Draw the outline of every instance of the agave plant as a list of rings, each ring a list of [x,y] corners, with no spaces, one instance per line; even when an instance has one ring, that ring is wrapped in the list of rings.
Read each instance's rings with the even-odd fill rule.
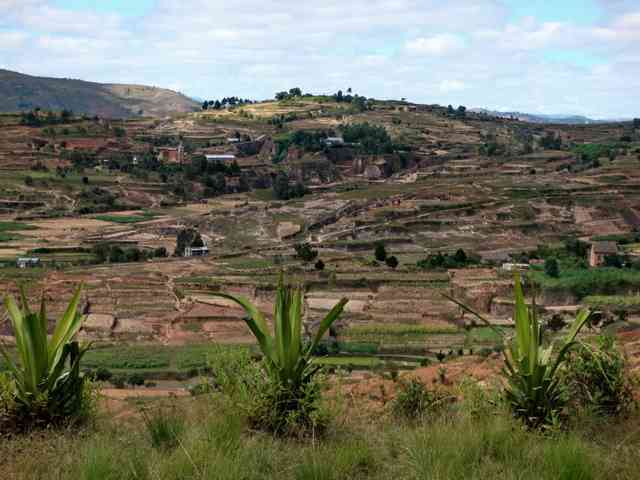
[[[545,345],[543,326],[538,318],[535,303],[529,308],[525,301],[519,274],[515,274],[515,309],[514,313],[515,329],[515,338],[507,342],[504,355],[506,363],[502,373],[506,381],[504,394],[515,416],[522,419],[528,426],[536,428],[553,422],[563,405],[564,401],[558,369],[566,361],[568,352],[578,343],[574,340],[578,333],[589,320],[592,313],[586,310],[578,312],[567,334],[560,342],[560,348],[554,356],[553,345]],[[504,335],[500,329],[496,329],[488,320],[467,306],[450,297],[448,298],[492,328]]]
[[[244,320],[256,338],[263,354],[266,370],[277,391],[277,398],[274,407],[282,415],[300,408],[302,399],[306,394],[314,376],[321,367],[314,363],[312,354],[325,334],[342,313],[348,300],[344,298],[336,304],[321,322],[310,342],[305,342],[303,336],[303,293],[301,287],[286,286],[281,276],[278,286],[273,314],[274,332],[270,334],[265,317],[253,304],[243,297],[222,293],[215,295],[231,300],[243,308],[248,316]]]
[[[43,295],[39,312],[32,312],[29,307],[24,288],[20,287],[21,309],[12,296],[6,297],[4,303],[12,325],[16,343],[17,361],[9,354],[6,348],[0,345],[0,350],[8,365],[10,375],[13,380],[15,401],[21,413],[31,416],[43,421],[52,421],[71,416],[79,411],[82,403],[84,378],[80,371],[80,361],[89,346],[81,347],[73,338],[81,327],[84,317],[78,311],[82,286],[78,286],[62,318],[57,323],[53,333],[49,339],[47,333],[48,322],[44,296]]]

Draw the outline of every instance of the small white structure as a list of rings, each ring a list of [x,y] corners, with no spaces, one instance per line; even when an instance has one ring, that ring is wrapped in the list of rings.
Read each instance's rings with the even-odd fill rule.
[[[329,147],[340,146],[344,145],[344,141],[343,137],[327,137],[324,141],[325,145]]]
[[[502,265],[502,269],[509,272],[514,271],[525,270],[529,269],[530,265],[529,264],[515,263],[503,263]]]
[[[206,256],[209,254],[209,250],[207,246],[206,245],[202,247],[185,247],[185,249],[184,256],[187,257]]]
[[[19,257],[16,261],[16,266],[23,269],[29,267],[36,267],[40,265],[40,259],[37,257]]]
[[[227,143],[238,143],[240,142],[240,138],[236,137],[230,137],[232,138],[227,138]]]

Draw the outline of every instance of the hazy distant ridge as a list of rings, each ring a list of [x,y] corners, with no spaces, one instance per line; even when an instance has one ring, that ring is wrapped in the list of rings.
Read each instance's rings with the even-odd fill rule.
[[[478,113],[482,113],[493,116],[503,118],[515,118],[519,120],[534,123],[579,124],[606,123],[606,122],[617,121],[613,119],[601,120],[603,119],[594,119],[579,115],[559,114],[546,115],[544,114],[534,114],[519,112],[503,112],[485,109],[483,108],[473,108],[469,110]]]
[[[0,112],[10,112],[27,111],[37,107],[47,110],[55,110],[70,109],[77,113],[114,118],[126,118],[139,115],[152,116],[163,116],[173,113],[181,113],[197,110],[200,104],[182,94],[171,90],[139,85],[113,84],[103,84],[71,79],[37,77],[0,69]]]

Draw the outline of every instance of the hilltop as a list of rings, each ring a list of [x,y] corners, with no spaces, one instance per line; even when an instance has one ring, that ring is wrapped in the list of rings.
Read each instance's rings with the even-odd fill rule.
[[[52,110],[57,111],[65,109],[78,113],[113,118],[128,118],[138,116],[165,116],[172,113],[192,112],[199,107],[198,103],[180,93],[165,89],[141,85],[117,84],[104,84],[72,79],[37,77],[0,69],[0,112],[13,112],[26,111],[39,107],[44,110]]]

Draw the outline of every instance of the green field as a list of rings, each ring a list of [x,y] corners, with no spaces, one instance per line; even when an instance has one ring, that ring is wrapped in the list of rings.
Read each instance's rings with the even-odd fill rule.
[[[98,215],[93,217],[94,219],[102,221],[123,224],[130,224],[142,222],[147,221],[152,219],[156,216],[151,213],[145,213],[138,215]]]
[[[590,307],[597,309],[606,309],[621,310],[629,312],[636,312],[640,311],[640,295],[631,295],[627,296],[621,295],[612,295],[608,296],[604,295],[595,295],[584,298],[583,302]]]
[[[606,268],[595,268],[593,269],[571,269],[561,270],[559,278],[553,278],[540,271],[530,271],[529,276],[533,281],[544,289],[557,292],[561,291],[570,292],[580,299],[592,295],[615,295],[626,290],[640,288],[640,271],[628,269]]]

